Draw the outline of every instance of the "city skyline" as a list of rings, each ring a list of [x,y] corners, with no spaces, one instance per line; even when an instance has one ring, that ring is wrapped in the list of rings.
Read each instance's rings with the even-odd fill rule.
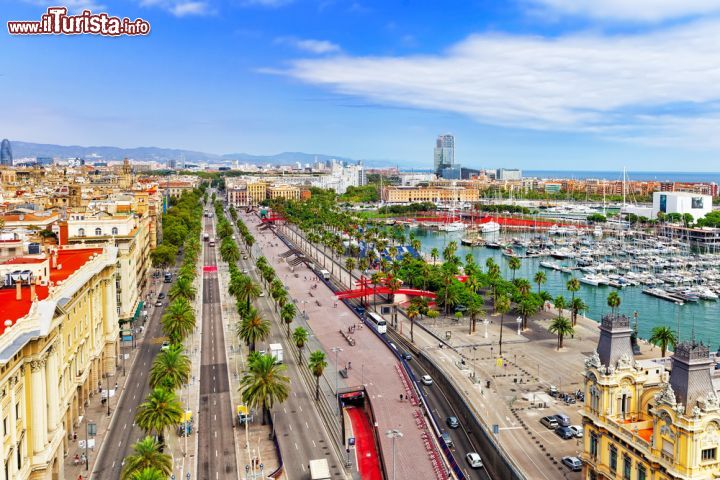
[[[432,140],[445,131],[457,136],[456,162],[470,168],[486,166],[559,169],[566,165],[603,165],[605,169],[718,171],[714,74],[706,65],[714,64],[717,54],[712,47],[719,9],[704,2],[667,2],[654,8],[611,2],[603,5],[543,0],[508,2],[500,5],[487,1],[438,9],[428,2],[419,3],[412,13],[398,4],[285,1],[194,1],[92,2],[75,0],[67,4],[71,11],[86,7],[116,15],[145,18],[153,25],[150,36],[134,38],[0,36],[10,69],[0,75],[0,86],[14,94],[6,102],[0,128],[6,138],[46,143],[131,146],[154,145],[218,153],[240,151],[268,154],[280,151],[326,152],[344,157],[432,164]],[[6,16],[11,20],[37,19],[49,4],[41,1],[7,3]]]

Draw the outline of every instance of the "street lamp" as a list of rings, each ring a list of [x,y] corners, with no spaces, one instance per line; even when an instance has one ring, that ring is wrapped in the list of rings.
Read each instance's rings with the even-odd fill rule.
[[[517,335],[521,335],[521,329],[522,321],[522,317],[518,317],[516,318],[517,328]]]
[[[484,334],[484,338],[488,338],[488,327],[489,323],[490,323],[488,318],[484,318],[483,322],[485,329]]]
[[[403,433],[396,429],[391,429],[386,432],[386,436],[392,439],[392,462],[393,466],[392,471],[392,480],[395,480],[395,438],[403,438]]]
[[[336,411],[339,416],[339,401],[338,382],[339,370],[338,357],[338,353],[343,351],[343,349],[339,347],[332,347],[331,351],[335,353],[336,376],[335,380],[336,380],[335,384],[336,404]]]

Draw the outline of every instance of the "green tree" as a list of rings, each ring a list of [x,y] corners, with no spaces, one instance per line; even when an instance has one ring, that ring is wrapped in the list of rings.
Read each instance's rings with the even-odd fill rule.
[[[471,300],[467,306],[466,312],[470,320],[469,325],[469,334],[475,333],[476,329],[476,325],[477,317],[485,312],[484,311],[482,299],[479,295],[475,294],[475,295],[471,297]]]
[[[509,257],[508,264],[508,266],[512,272],[512,280],[514,280],[515,279],[516,271],[520,269],[521,267],[521,262],[519,258],[515,256],[511,256],[513,257]]]
[[[193,300],[196,294],[196,290],[191,279],[185,276],[180,276],[172,286],[169,291],[168,294],[171,299],[175,299],[178,297],[183,297],[189,300]]]
[[[141,470],[135,472],[130,476],[130,480],[166,480],[169,476],[157,468],[148,467]]]
[[[289,385],[289,378],[282,373],[286,370],[285,364],[276,364],[274,356],[268,355],[263,355],[254,362],[252,369],[245,373],[241,380],[239,389],[244,402],[251,406],[261,409],[262,413],[262,424],[266,425],[266,416],[274,404],[283,402],[287,399],[290,390]]]
[[[267,320],[262,318],[256,310],[252,308],[251,309],[246,317],[236,325],[236,333],[240,339],[244,341],[249,346],[251,351],[255,351],[257,343],[266,339],[270,334],[270,322]]]
[[[187,299],[183,297],[179,297],[171,302],[161,320],[164,334],[169,337],[171,343],[181,343],[186,336],[191,333],[195,326],[195,317],[193,308]]]
[[[553,302],[555,307],[558,311],[558,315],[561,317],[563,316],[563,312],[567,305],[566,300],[562,295],[560,295],[555,298],[554,302]]]
[[[537,271],[534,277],[534,283],[536,283],[538,287],[538,294],[540,294],[542,284],[546,283],[547,279],[546,274],[542,271]]]
[[[504,318],[505,314],[509,312],[511,304],[510,299],[506,296],[501,294],[497,298],[495,302],[495,310],[501,314],[500,334],[499,341],[499,354],[502,358],[502,347],[504,323]]]
[[[411,342],[414,343],[414,329],[415,319],[420,315],[419,308],[415,305],[410,305],[406,311],[406,315],[410,321],[411,327],[410,334],[411,332]]]
[[[570,321],[564,317],[558,315],[552,322],[549,328],[549,332],[556,334],[558,337],[558,350],[562,348],[563,344],[563,340],[565,336],[574,334],[574,329]]]
[[[262,292],[261,286],[254,282],[251,278],[247,276],[243,276],[242,280],[239,284],[238,296],[238,300],[245,303],[248,310],[250,310],[251,302],[259,297]]]
[[[588,307],[585,303],[581,298],[574,298],[570,303],[569,307],[572,313],[572,325],[575,326],[577,322],[578,315],[588,309]]]
[[[121,472],[121,480],[131,480],[133,475],[146,469],[153,468],[157,470],[167,478],[172,472],[172,456],[162,453],[160,443],[150,436],[147,436],[133,445],[133,453],[125,458],[123,468]]]
[[[299,363],[302,366],[302,351],[307,342],[309,337],[309,333],[305,328],[301,327],[296,327],[293,331],[293,336],[292,334],[293,341],[298,349]]]
[[[430,254],[430,256],[434,264],[436,263],[438,258],[439,258],[440,254],[439,250],[436,248],[432,248]]]
[[[178,252],[177,247],[169,243],[161,243],[151,254],[151,259],[153,267],[165,267],[174,263],[176,257]]]
[[[316,388],[315,393],[316,401],[320,400],[319,399],[319,384],[320,378],[323,374],[324,370],[328,365],[325,353],[319,350],[310,353],[309,363],[309,367],[312,373],[316,379]]]
[[[657,326],[652,329],[649,341],[652,344],[661,348],[661,356],[665,357],[668,347],[673,348],[677,345],[677,337],[672,329],[666,326]]]
[[[297,313],[297,309],[295,305],[291,303],[288,303],[282,306],[280,314],[281,318],[286,325],[287,329],[287,338],[290,339],[290,326],[294,319]]]
[[[571,304],[575,297],[575,293],[580,290],[580,286],[581,286],[580,282],[577,278],[573,278],[569,280],[568,281],[566,285],[567,289],[567,290],[571,292],[572,296],[571,297]]]
[[[618,293],[614,291],[611,291],[607,298],[607,304],[611,309],[611,314],[615,315],[621,304],[621,299]]]
[[[180,403],[177,399],[174,392],[161,388],[154,388],[149,394],[145,401],[139,406],[135,418],[135,423],[148,434],[155,432],[158,438],[159,443],[164,444],[164,432],[169,427],[176,426],[181,423],[184,412]]]
[[[176,390],[188,382],[190,375],[191,363],[189,358],[183,353],[183,349],[181,345],[172,345],[171,347],[159,353],[155,358],[151,367],[149,378],[149,383],[151,388],[163,387],[172,390]]]
[[[522,317],[523,321],[522,326],[523,330],[527,329],[527,324],[528,318],[536,314],[539,310],[539,306],[537,302],[531,298],[524,298],[520,303],[516,305],[516,310],[518,314]]]

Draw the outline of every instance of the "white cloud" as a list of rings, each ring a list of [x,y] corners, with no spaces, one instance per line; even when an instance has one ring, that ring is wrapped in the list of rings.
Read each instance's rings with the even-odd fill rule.
[[[662,136],[683,123],[683,118],[703,119],[720,117],[720,23],[704,22],[638,35],[608,36],[596,33],[570,35],[552,39],[531,36],[473,35],[440,55],[381,57],[332,56],[328,58],[295,60],[283,73],[311,84],[320,85],[339,93],[360,97],[377,103],[460,113],[487,124],[554,130],[596,132],[600,134],[624,137]],[[705,121],[703,131],[717,135],[720,129]]]
[[[161,8],[178,17],[191,16],[199,16],[212,14],[213,10],[209,2],[202,0],[141,0],[140,2],[141,6],[148,7],[156,7]]]
[[[275,39],[275,43],[289,45],[300,50],[318,54],[335,53],[341,50],[340,46],[327,40],[303,39],[292,37],[279,37]]]
[[[720,13],[720,2],[716,0],[525,0],[551,12],[569,15],[575,15],[600,19],[647,22],[655,22],[672,19]]]

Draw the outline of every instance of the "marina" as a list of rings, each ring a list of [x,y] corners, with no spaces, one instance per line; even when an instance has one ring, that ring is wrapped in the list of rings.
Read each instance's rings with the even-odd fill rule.
[[[576,294],[589,306],[584,315],[596,320],[608,312],[607,297],[611,291],[617,291],[622,300],[621,311],[637,321],[640,336],[647,339],[652,328],[658,325],[666,325],[679,330],[681,338],[697,337],[702,338],[716,348],[720,342],[720,332],[715,326],[720,314],[720,255],[695,253],[678,241],[663,242],[655,238],[627,232],[622,236],[601,236],[591,229],[580,234],[565,232],[552,234],[550,229],[544,234],[507,232],[486,234],[461,231],[443,232],[422,227],[411,231],[422,244],[422,253],[426,255],[433,248],[443,249],[451,240],[458,244],[457,255],[462,259],[470,252],[478,264],[484,265],[487,258],[493,258],[508,279],[511,275],[507,260],[511,257],[521,258],[521,266],[515,275],[532,281],[536,271],[546,271],[547,283],[541,286],[554,297],[558,295],[571,296],[566,287],[567,281],[574,277],[580,281],[582,287]]]

